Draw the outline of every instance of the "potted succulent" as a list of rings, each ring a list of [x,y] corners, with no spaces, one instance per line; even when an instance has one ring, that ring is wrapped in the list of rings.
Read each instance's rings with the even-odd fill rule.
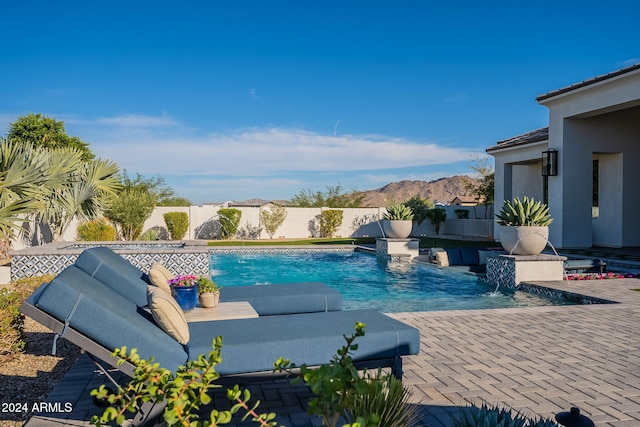
[[[208,308],[214,307],[218,304],[220,295],[219,286],[209,278],[204,276],[200,276],[197,280],[198,292],[198,296],[199,302],[201,307]]]
[[[410,208],[402,203],[392,204],[386,208],[386,212],[383,216],[383,229],[386,237],[391,238],[407,238],[411,233],[413,221],[413,214]]]
[[[198,293],[197,280],[196,276],[192,275],[179,275],[167,281],[171,289],[171,293],[176,300],[178,304],[185,312],[195,308],[197,303],[197,297]]]
[[[496,215],[498,224],[502,226],[500,233],[500,237],[501,243],[505,250],[511,254],[522,255],[537,255],[545,248],[548,242],[548,226],[553,221],[549,213],[549,209],[547,205],[539,201],[536,202],[533,198],[524,197],[522,200],[516,198],[511,201],[505,200],[500,212]]]

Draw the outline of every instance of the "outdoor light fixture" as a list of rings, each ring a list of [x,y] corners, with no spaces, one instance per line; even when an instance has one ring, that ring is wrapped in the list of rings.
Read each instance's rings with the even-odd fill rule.
[[[569,427],[596,427],[593,421],[587,417],[581,414],[579,409],[575,407],[572,407],[569,412],[564,412],[560,413],[555,416],[556,421],[562,426]]]
[[[550,148],[546,151],[542,151],[542,176],[557,176],[558,172],[558,152],[556,149]]]

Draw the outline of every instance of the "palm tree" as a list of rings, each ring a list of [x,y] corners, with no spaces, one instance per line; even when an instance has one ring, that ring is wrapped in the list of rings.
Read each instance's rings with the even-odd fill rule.
[[[25,220],[24,216],[35,212],[43,207],[46,190],[50,187],[50,177],[47,171],[47,159],[45,149],[36,149],[27,144],[13,143],[0,137],[0,238],[10,238],[16,236],[16,232],[23,229],[18,223]]]
[[[20,223],[26,221],[29,217],[49,225],[56,240],[60,238],[73,219],[90,220],[99,217],[108,206],[110,198],[120,187],[117,165],[111,161],[100,159],[83,162],[80,151],[69,147],[49,149],[0,138],[0,258],[6,257],[10,246],[10,240],[25,231]]]
[[[74,165],[72,171],[62,185],[53,191],[51,195],[47,200],[46,207],[38,213],[37,218],[40,222],[48,223],[53,235],[53,241],[60,239],[73,220],[90,221],[99,218],[108,207],[111,199],[120,187],[119,168],[115,163],[109,160],[97,159],[82,162],[80,152],[73,149],[54,149],[51,162],[68,162]]]

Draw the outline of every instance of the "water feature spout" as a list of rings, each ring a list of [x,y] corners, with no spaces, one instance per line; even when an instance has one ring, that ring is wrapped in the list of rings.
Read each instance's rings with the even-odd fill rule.
[[[382,234],[382,238],[386,238],[383,228],[380,223],[380,222],[379,218],[376,218],[376,222],[378,225],[380,229]]]

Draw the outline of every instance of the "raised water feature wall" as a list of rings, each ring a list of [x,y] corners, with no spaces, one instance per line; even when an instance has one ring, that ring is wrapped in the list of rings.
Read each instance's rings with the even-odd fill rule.
[[[514,288],[522,282],[531,281],[549,281],[562,280],[564,273],[563,262],[567,257],[551,255],[541,254],[532,256],[514,255],[496,255],[487,257],[486,274],[487,281],[492,285],[510,288]]]
[[[81,252],[89,247],[102,246],[109,247],[146,273],[153,262],[160,262],[176,274],[209,275],[209,248],[204,241],[169,241],[164,242],[89,242],[79,243],[65,242],[36,246],[12,252],[11,275],[12,280],[28,277],[49,274],[57,275],[68,266],[73,264]]]

